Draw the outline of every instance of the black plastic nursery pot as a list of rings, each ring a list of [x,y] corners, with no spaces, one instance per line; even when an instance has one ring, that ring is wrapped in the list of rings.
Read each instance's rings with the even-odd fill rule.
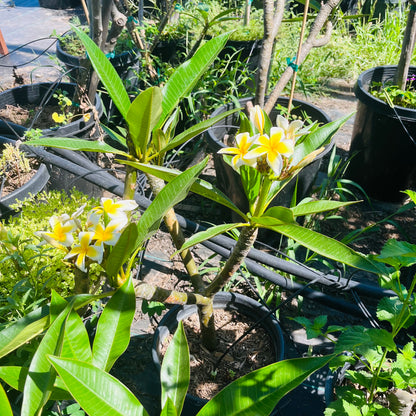
[[[6,90],[0,93],[0,108],[3,109],[8,105],[17,106],[25,106],[29,104],[38,106],[55,105],[58,101],[53,97],[53,93],[57,90],[66,91],[70,99],[75,92],[76,84],[68,83],[44,83],[30,84]],[[88,137],[89,133],[95,125],[95,119],[91,111],[88,121],[81,117],[61,127],[55,128],[50,128],[42,130],[42,136],[69,137]],[[11,122],[6,122],[0,119],[0,131],[2,135],[15,137],[16,133],[21,137],[28,128]],[[95,103],[95,108],[100,118],[103,113],[103,109],[101,100],[97,93]]]
[[[223,139],[236,133],[239,126],[239,117],[238,112],[230,115],[207,130],[206,136],[210,150],[213,152],[214,162],[216,172],[217,186],[244,212],[248,212],[248,202],[243,189],[240,177],[236,171],[224,161],[223,156],[217,152],[226,146]],[[293,178],[273,200],[273,205],[290,206],[291,201],[297,185],[296,201],[299,201],[310,193],[323,159],[331,150],[334,144],[332,141],[319,156],[309,165],[301,170],[297,177]],[[325,124],[331,121],[328,115],[317,107],[302,100],[293,100],[293,107],[291,113],[304,119],[304,113],[313,121]],[[230,103],[230,104],[217,108],[212,114],[211,118],[234,108],[234,104]],[[289,98],[282,97],[278,99],[277,104],[287,108]],[[238,100],[243,110],[247,102],[254,101],[252,97]],[[273,110],[270,115],[271,122],[274,122],[278,113],[278,110]]]
[[[15,213],[11,206],[17,202],[23,200],[31,195],[35,195],[44,190],[49,180],[50,176],[49,172],[45,164],[40,164],[34,176],[24,184],[10,193],[4,196],[0,192],[0,219],[4,219]],[[0,153],[4,143],[12,144],[15,142],[5,137],[0,136]]]
[[[214,298],[214,309],[224,309],[230,311],[235,311],[248,318],[249,321],[254,323],[261,320],[260,326],[269,334],[271,342],[271,348],[277,361],[284,359],[284,342],[283,333],[279,324],[275,316],[269,313],[269,309],[253,299],[241,294],[228,292],[218,292]],[[176,329],[179,322],[197,313],[197,305],[179,305],[174,307],[163,317],[158,326],[153,337],[152,356],[155,367],[160,371],[161,363],[160,350],[163,342],[169,334],[173,334]],[[187,394],[182,415],[187,416],[195,415],[207,402],[206,400]]]
[[[354,91],[358,100],[358,104],[352,136],[350,151],[351,161],[346,173],[346,177],[360,184],[369,196],[382,201],[395,202],[402,202],[405,196],[401,191],[416,187],[416,147],[411,138],[416,139],[416,110],[402,107],[395,107],[395,111],[387,104],[369,93],[369,88],[373,82],[382,82],[393,81],[398,66],[381,66],[364,71],[359,77],[355,85]],[[411,66],[409,70],[409,77],[416,75],[416,66]]]

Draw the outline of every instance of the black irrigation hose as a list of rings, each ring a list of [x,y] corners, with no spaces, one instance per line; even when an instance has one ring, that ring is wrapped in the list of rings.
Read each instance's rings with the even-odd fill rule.
[[[248,255],[248,259],[253,260],[267,266],[277,269],[281,271],[309,281],[314,280],[321,274],[321,279],[317,280],[319,284],[346,291],[354,290],[364,296],[379,298],[396,295],[393,291],[384,289],[371,285],[349,279],[317,272],[302,264],[301,266],[295,263],[290,262],[264,252],[253,248]],[[229,250],[237,243],[232,239],[223,235],[211,237],[210,242]],[[194,233],[204,230],[204,227],[182,217],[177,215],[181,226],[189,232]]]
[[[362,317],[364,313],[358,306],[337,297],[333,297],[318,291],[310,289],[266,268],[265,266],[272,267],[310,281],[316,279],[319,274],[305,266],[301,266],[288,262],[266,253],[253,249],[245,262],[247,269],[251,272],[279,286],[291,291],[302,290],[303,296],[320,303],[350,314]],[[62,156],[53,154],[41,148],[36,148],[27,146],[30,151],[38,156],[40,160],[63,169],[75,175],[81,176],[90,182],[116,195],[122,197],[124,190],[124,183],[107,172],[100,171],[98,166],[84,157],[74,152],[61,149],[53,149]],[[337,289],[345,291],[353,289],[358,293],[376,298],[394,295],[394,292],[385,290],[377,287],[363,284],[355,281],[322,274],[322,278],[318,279],[318,283],[328,286],[336,285]],[[204,242],[205,246],[224,257],[228,257],[235,241],[225,236],[216,236],[209,241]],[[203,227],[177,214],[180,225],[188,231],[193,233],[203,229]],[[151,201],[143,196],[136,193],[135,200],[142,209],[146,209],[150,205]],[[257,262],[261,262],[264,266]]]

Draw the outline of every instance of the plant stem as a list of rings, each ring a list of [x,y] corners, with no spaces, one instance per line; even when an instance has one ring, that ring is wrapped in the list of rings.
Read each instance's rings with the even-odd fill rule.
[[[241,230],[239,238],[223,268],[222,269],[206,289],[204,295],[208,297],[211,296],[220,290],[231,278],[241,265],[255,241],[257,237],[258,228],[250,226],[249,227],[245,227]]]
[[[132,167],[127,165],[126,168],[126,174],[125,178],[124,187],[123,199],[127,199],[131,200],[134,199],[135,190],[137,178],[137,171],[136,169]]]
[[[197,292],[201,293],[205,290],[205,285],[199,273],[198,268],[192,255],[189,249],[181,251],[180,255],[183,263],[191,280],[192,285]],[[164,216],[164,222],[167,228],[175,246],[178,250],[181,248],[185,241],[182,230],[177,219],[176,214],[172,207]],[[147,175],[148,181],[153,193],[157,195],[164,186],[164,181],[151,175]]]

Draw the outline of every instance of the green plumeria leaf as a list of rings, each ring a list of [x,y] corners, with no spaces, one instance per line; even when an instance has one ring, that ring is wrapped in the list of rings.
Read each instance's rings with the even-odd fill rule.
[[[336,240],[301,226],[295,223],[278,225],[272,225],[266,224],[262,217],[259,221],[263,226],[288,237],[296,241],[303,246],[325,257],[351,266],[374,273],[378,273],[380,269],[377,263],[373,262],[362,255],[356,252],[344,244]]]
[[[31,340],[46,330],[50,324],[50,310],[49,306],[43,306],[25,316],[0,332],[0,358],[5,356]],[[78,309],[94,301],[110,295],[108,292],[96,295],[91,295],[83,294],[70,297],[66,301],[74,303],[74,309]]]
[[[223,48],[230,34],[226,33],[215,37],[200,47],[192,58],[179,66],[169,78],[163,89],[163,112],[158,127],[160,127],[166,119],[178,105],[180,99],[188,95],[199,79],[206,71],[218,54]]]
[[[128,256],[126,256],[126,252],[131,252],[133,247],[134,247],[138,238],[138,230],[136,224],[130,223],[123,231],[117,243],[113,248],[110,254],[105,262],[104,267],[107,274],[110,279],[116,277],[122,267],[128,259]]]
[[[164,405],[160,414],[160,416],[178,416],[178,413],[172,400],[170,397],[167,397],[167,399]]]
[[[73,308],[73,304],[68,304],[60,314],[54,321],[46,332],[33,357],[30,365],[23,392],[23,398],[21,416],[28,416],[37,415],[49,399],[56,376],[56,373],[46,358],[50,354],[60,354],[64,336],[65,323]]]
[[[118,380],[104,371],[90,364],[81,361],[69,359],[64,359],[49,355],[49,359],[64,382],[73,397],[90,416],[142,416],[148,414],[133,393]]]
[[[240,223],[234,223],[232,224],[222,224],[217,226],[213,226],[206,230],[194,234],[189,238],[186,241],[179,250],[171,255],[173,256],[181,252],[202,242],[208,240],[213,237],[223,233],[228,232],[236,228],[241,227],[248,224]]]
[[[267,415],[271,413],[280,399],[293,389],[302,383],[306,378],[329,362],[335,355],[329,355],[327,356],[290,359],[278,362],[254,371],[236,380],[227,386],[205,405],[198,414],[198,416],[218,416],[220,408],[222,414],[229,416],[240,415]]]
[[[0,378],[6,383],[14,389],[18,391],[23,391],[26,379],[28,372],[28,367],[12,366],[2,366],[0,369]]]
[[[231,209],[237,213],[247,221],[247,216],[235,206],[231,200],[224,194],[210,183],[201,179],[197,178],[191,187],[190,191],[195,193]],[[171,182],[174,178],[178,177],[181,173],[180,171],[160,166],[139,163],[137,162],[125,161],[119,160],[119,162],[132,166],[142,171],[153,175],[167,182]]]
[[[49,326],[49,307],[45,306],[30,313],[13,324],[0,332],[0,358],[3,357],[43,332]]]
[[[94,68],[114,103],[120,112],[123,118],[126,119],[130,104],[130,100],[122,81],[113,66],[105,55],[95,43],[79,28],[72,26],[72,28],[77,34],[85,47],[88,56]]]
[[[301,216],[305,216],[314,214],[328,211],[337,210],[342,207],[357,203],[357,201],[344,202],[336,201],[332,201],[324,200],[320,201],[309,201],[301,203],[294,207],[290,208],[292,211],[295,217]]]
[[[0,385],[0,414],[3,416],[13,416],[13,412],[12,411],[11,406],[6,393],[3,388],[1,384]]]
[[[330,139],[339,129],[353,114],[353,113],[338,120],[329,123],[317,129],[308,135],[299,145],[295,146],[295,149],[291,165],[295,166],[305,157],[309,154],[323,146],[328,143]]]
[[[245,194],[249,202],[249,206],[252,207],[258,197],[260,191],[262,176],[258,170],[246,165],[242,165],[239,170],[242,184],[244,189]]]
[[[159,87],[151,87],[139,94],[132,103],[128,111],[126,119],[129,129],[130,137],[132,141],[135,152],[135,157],[145,157],[152,131],[159,121],[162,111],[162,93]]]
[[[167,400],[171,399],[177,411],[177,414],[181,414],[189,384],[190,374],[189,349],[182,321],[180,321],[177,329],[170,343],[163,360],[160,373],[162,392],[161,402],[163,408]]]
[[[70,313],[66,322],[63,342],[61,356],[67,358],[76,358],[88,362],[92,362],[92,353],[88,334],[82,319],[77,312],[74,311]]]
[[[265,217],[273,218],[273,219],[277,220],[276,224],[285,223],[291,223],[295,222],[295,217],[294,219],[293,211],[289,208],[278,206],[267,209],[263,215]]]
[[[126,152],[117,149],[109,145],[102,141],[97,140],[93,141],[82,139],[72,138],[64,137],[66,138],[54,137],[47,137],[43,138],[32,140],[25,142],[25,144],[33,146],[40,146],[49,147],[72,150],[79,151],[83,151],[105,153],[111,153],[120,155],[125,156],[129,156]]]
[[[134,317],[136,305],[134,288],[132,280],[130,277],[116,292],[110,299],[106,305],[98,322],[96,333],[93,345],[93,358],[92,363],[97,367],[108,372],[111,369],[114,363],[126,349],[130,341],[130,328]]]

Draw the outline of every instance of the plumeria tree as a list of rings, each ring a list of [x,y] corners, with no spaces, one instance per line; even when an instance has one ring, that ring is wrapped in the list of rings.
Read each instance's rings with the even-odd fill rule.
[[[247,116],[241,112],[241,122],[236,147],[225,149],[225,156],[239,173],[249,204],[249,212],[243,212],[232,203],[228,197],[208,183],[196,178],[206,164],[206,160],[183,173],[163,166],[164,157],[168,151],[197,135],[218,121],[214,119],[204,121],[175,137],[174,130],[179,99],[188,93],[198,78],[212,61],[227,39],[227,33],[210,41],[198,50],[192,59],[178,68],[162,89],[155,87],[145,90],[131,103],[122,83],[114,69],[96,45],[82,31],[77,31],[84,44],[93,65],[126,121],[128,131],[125,138],[107,128],[107,132],[121,144],[126,146],[126,151],[118,150],[104,143],[73,139],[46,138],[30,142],[32,144],[90,151],[106,151],[121,155],[126,166],[126,174],[124,200],[133,200],[137,170],[144,171],[153,192],[159,200],[159,210],[188,271],[194,292],[184,293],[154,287],[142,282],[136,286],[136,295],[147,300],[181,304],[197,303],[200,308],[202,339],[207,348],[213,349],[216,344],[212,307],[214,294],[223,288],[240,266],[256,239],[259,228],[266,228],[293,239],[316,253],[352,266],[375,272],[378,268],[371,261],[339,242],[302,227],[296,222],[296,218],[338,208],[346,204],[335,201],[311,201],[292,208],[280,207],[270,207],[271,202],[278,193],[301,169],[312,161],[348,117],[321,127],[306,128],[301,121],[290,122],[281,116],[272,122],[262,108],[256,105]],[[173,209],[178,200],[165,188],[165,183],[177,181],[179,177],[192,179],[186,187],[178,188],[176,197],[185,195],[190,190],[234,210],[241,218],[241,222],[216,226],[195,235],[185,241]],[[119,240],[108,254],[104,266],[107,277],[113,283],[122,283],[125,269],[150,233],[158,224],[147,209],[137,224],[131,223],[124,230]],[[192,246],[214,236],[237,228],[241,229],[239,238],[224,266],[210,281],[203,280],[190,250]],[[220,116],[225,117],[229,112]]]

